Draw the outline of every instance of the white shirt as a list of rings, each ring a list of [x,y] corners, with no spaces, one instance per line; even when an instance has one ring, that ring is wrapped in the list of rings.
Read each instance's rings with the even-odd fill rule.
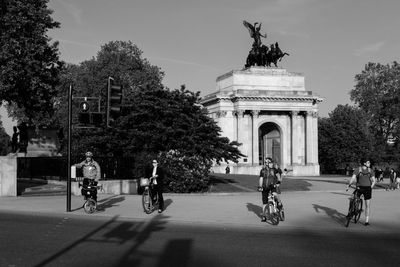
[[[152,176],[154,177],[156,175],[157,167],[154,167],[153,169]],[[154,182],[152,183],[157,184],[157,182],[156,178],[154,178]]]

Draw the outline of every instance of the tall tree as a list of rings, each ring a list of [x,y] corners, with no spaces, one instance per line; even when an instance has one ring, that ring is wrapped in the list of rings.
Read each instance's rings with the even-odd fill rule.
[[[10,142],[10,137],[6,132],[0,119],[0,156],[2,156],[7,155],[10,151],[11,153]]]
[[[54,21],[51,17],[52,11],[47,8],[48,0],[2,0],[0,6],[0,92],[0,100],[7,102],[9,106],[9,110],[14,118],[27,120],[34,123],[43,122],[50,118],[53,112],[54,97],[57,93],[56,85],[58,84],[59,73],[62,67],[62,63],[59,59],[58,48],[58,42],[51,43],[51,39],[47,35],[48,30],[59,27],[59,23]]]
[[[366,114],[359,108],[347,105],[339,105],[329,114],[329,118],[323,118],[319,119],[318,127],[319,141],[319,161],[324,169],[333,169],[344,168],[345,164],[357,163],[362,158],[372,156],[372,139],[369,130],[369,123]]]
[[[355,76],[356,85],[354,89],[350,92],[351,98],[368,116],[370,121],[371,131],[374,135],[376,141],[375,146],[376,150],[382,152],[385,148],[388,139],[392,136],[400,136],[400,107],[399,103],[400,95],[400,63],[394,62],[390,65],[384,65],[377,63],[369,63],[365,65],[365,69],[359,74]]]

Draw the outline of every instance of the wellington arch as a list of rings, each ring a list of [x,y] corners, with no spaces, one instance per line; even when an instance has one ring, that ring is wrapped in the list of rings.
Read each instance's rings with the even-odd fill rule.
[[[289,72],[283,68],[258,67],[254,66],[243,70],[234,70],[217,78],[216,91],[204,97],[201,102],[207,109],[210,117],[214,119],[222,130],[221,135],[227,137],[232,141],[237,141],[242,144],[239,148],[244,157],[237,163],[229,162],[232,174],[258,174],[266,157],[271,157],[282,168],[290,171],[289,175],[300,176],[318,176],[320,172],[318,157],[318,105],[323,99],[305,89],[305,80],[302,74]],[[219,173],[224,172],[226,166],[223,164],[214,166],[214,172]]]

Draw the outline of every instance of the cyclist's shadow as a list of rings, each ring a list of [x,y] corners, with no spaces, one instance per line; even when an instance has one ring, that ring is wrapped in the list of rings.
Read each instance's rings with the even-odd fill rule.
[[[261,221],[262,217],[262,207],[254,204],[252,203],[247,203],[246,206],[248,210],[248,211],[253,212]],[[273,224],[268,217],[267,215],[267,218],[266,223],[273,225],[271,224]]]
[[[334,209],[316,204],[313,204],[313,207],[318,214],[321,211],[319,210],[323,211],[331,218],[336,222],[339,224],[343,225],[346,219],[346,215],[342,213],[337,211],[338,210]]]
[[[107,198],[99,200],[97,203],[97,211],[100,212],[104,212],[105,210],[114,206],[116,206],[116,204],[125,200],[125,197],[121,196],[112,196]]]

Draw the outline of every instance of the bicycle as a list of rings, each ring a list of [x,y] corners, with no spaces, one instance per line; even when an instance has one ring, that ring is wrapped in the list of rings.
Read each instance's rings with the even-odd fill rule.
[[[158,207],[158,196],[157,194],[153,192],[153,188],[154,184],[153,183],[153,179],[156,177],[151,177],[149,178],[140,178],[140,186],[145,188],[144,189],[142,195],[142,205],[145,213],[148,214],[152,213],[156,208],[157,205]]]
[[[285,219],[285,215],[283,207],[284,206],[278,207],[277,199],[273,194],[271,190],[269,190],[268,197],[267,208],[268,214],[268,218],[271,222],[274,225],[278,225],[280,221],[284,221]],[[259,188],[259,190],[263,191],[263,188]]]
[[[346,219],[345,226],[348,227],[353,217],[354,223],[356,223],[359,221],[362,211],[363,204],[363,200],[357,193],[359,189],[358,187],[350,186],[351,187],[355,189],[351,198],[350,197],[349,205],[348,214],[346,217]],[[348,188],[345,190],[348,191]]]
[[[98,182],[93,179],[85,178],[83,178],[83,184],[79,183],[78,185],[79,189],[82,186],[81,193],[84,197],[85,202],[84,203],[83,208],[85,212],[89,214],[94,213],[97,209],[97,191],[99,190],[103,191],[103,185],[98,185]]]

